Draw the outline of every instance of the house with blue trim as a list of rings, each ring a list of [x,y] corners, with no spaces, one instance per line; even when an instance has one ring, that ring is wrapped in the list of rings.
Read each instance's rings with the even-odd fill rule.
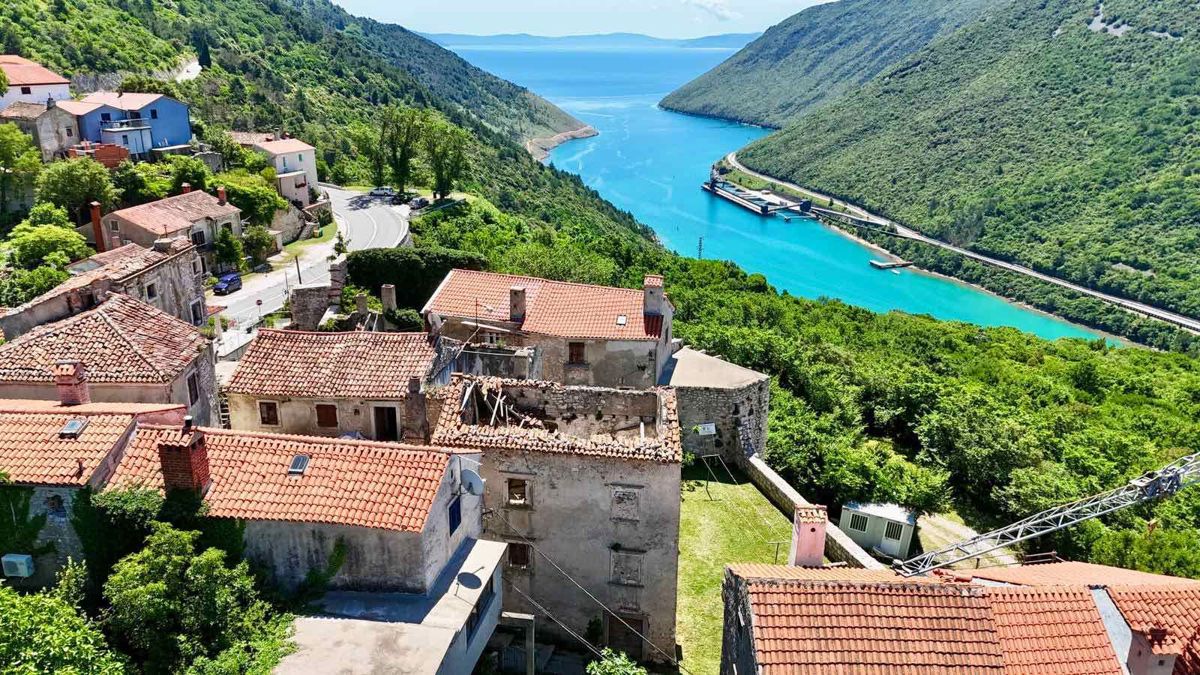
[[[134,159],[150,159],[154,151],[166,152],[189,144],[192,134],[188,105],[162,94],[97,92],[77,101],[61,101],[58,106],[77,116],[81,139],[98,143],[111,143],[126,148]]]

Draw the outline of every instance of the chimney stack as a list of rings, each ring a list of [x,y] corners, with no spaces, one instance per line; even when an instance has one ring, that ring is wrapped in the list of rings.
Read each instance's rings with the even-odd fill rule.
[[[225,186],[219,186],[217,189],[217,195],[219,203],[223,205],[227,203],[227,194]]]
[[[383,308],[385,312],[390,311],[395,311],[397,308],[397,298],[395,285],[391,284],[384,284],[381,288],[381,299]]]
[[[827,521],[827,511],[826,506],[806,504],[797,504],[795,508],[792,541],[788,560],[790,565],[802,567],[821,567],[823,563]]]
[[[53,373],[60,402],[63,406],[73,406],[90,403],[90,390],[84,365],[78,361],[59,361],[53,369]]]
[[[526,288],[522,286],[514,286],[510,288],[510,320],[517,323],[523,323],[526,314],[527,298]]]
[[[185,182],[181,184],[181,194],[187,194],[191,192],[192,188],[190,183]]]
[[[428,444],[430,435],[428,421],[428,416],[425,393],[421,391],[421,379],[416,376],[411,376],[408,381],[408,390],[404,400],[404,414],[402,440],[409,443]]]
[[[168,492],[174,490],[185,490],[202,493],[206,491],[211,482],[210,477],[210,470],[205,437],[202,431],[192,426],[191,417],[187,416],[178,438],[160,442],[158,450],[164,486]]]
[[[357,313],[361,315],[366,315],[369,311],[369,307],[368,296],[364,293],[360,293],[355,297],[356,309]]]
[[[647,274],[644,278],[644,314],[647,316],[660,316],[663,314],[664,294],[664,278],[660,275]]]
[[[90,210],[90,218],[97,252],[105,252],[107,249],[104,230],[101,221],[101,205],[98,201],[94,201],[89,204]]]

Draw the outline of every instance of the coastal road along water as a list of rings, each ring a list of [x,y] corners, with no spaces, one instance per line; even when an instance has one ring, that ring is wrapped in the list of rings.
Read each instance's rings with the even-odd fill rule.
[[[1107,302],[1132,313],[1160,320],[1200,335],[1200,320],[1145,304],[1105,293],[1013,263],[997,259],[924,235],[916,230],[867,211],[858,206],[805,187],[754,171],[739,162],[734,151],[726,155],[726,161],[734,168],[762,180],[773,182],[791,189],[807,193],[821,199],[826,199],[845,208],[855,215],[882,225],[892,226],[897,236],[917,241],[951,251],[978,262],[1035,278]]]

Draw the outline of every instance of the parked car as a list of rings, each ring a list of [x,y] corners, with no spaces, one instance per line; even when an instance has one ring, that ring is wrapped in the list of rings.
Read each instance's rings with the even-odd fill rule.
[[[242,288],[242,279],[239,273],[226,273],[218,277],[218,281],[213,287],[213,292],[218,295],[226,295],[230,293],[238,291]]]
[[[393,197],[397,194],[394,188],[387,186],[380,186],[372,189],[369,193],[370,196],[379,197]]]
[[[409,202],[409,206],[414,209],[418,209],[423,208],[429,205],[429,199],[422,197],[416,197]]]

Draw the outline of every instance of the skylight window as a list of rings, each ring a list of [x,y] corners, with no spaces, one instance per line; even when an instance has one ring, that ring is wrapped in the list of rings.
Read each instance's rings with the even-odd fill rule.
[[[298,476],[304,474],[310,461],[310,457],[306,455],[296,455],[293,458],[288,470],[288,474]]]
[[[623,326],[627,325],[627,315],[623,314],[617,316],[616,323],[619,326]]]
[[[72,418],[65,423],[59,432],[60,439],[77,439],[86,427],[88,423],[88,418]]]

